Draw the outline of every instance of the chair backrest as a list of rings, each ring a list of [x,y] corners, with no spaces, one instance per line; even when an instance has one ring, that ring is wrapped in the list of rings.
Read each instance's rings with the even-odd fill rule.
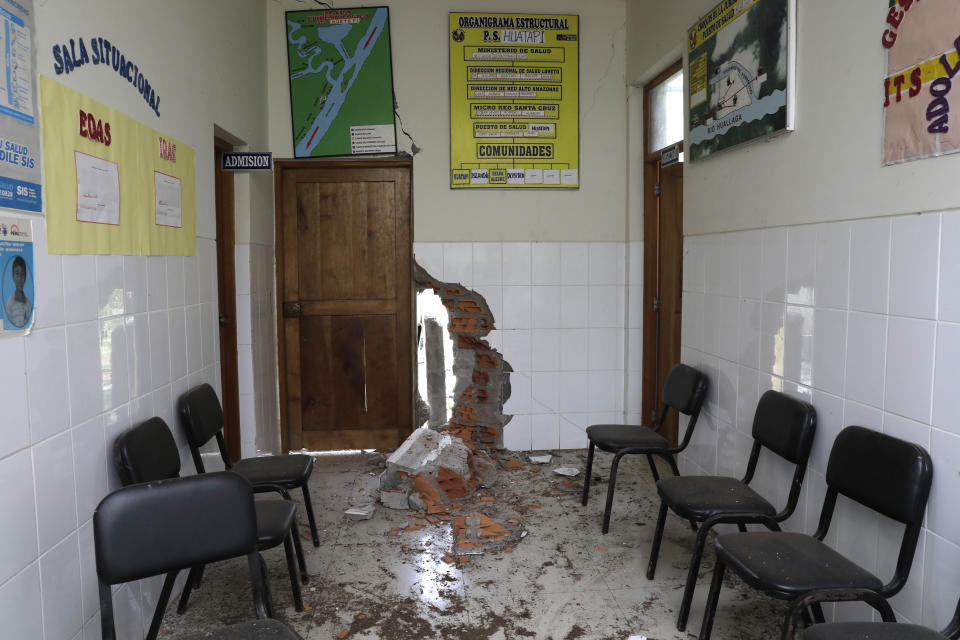
[[[663,405],[656,419],[654,430],[659,431],[666,419],[669,409],[672,408],[683,414],[690,416],[686,429],[676,451],[684,449],[689,443],[703,404],[709,384],[707,377],[700,371],[686,364],[678,363],[672,367],[663,385],[662,394]]]
[[[133,485],[119,489],[105,497],[94,512],[93,521],[97,572],[101,582],[109,585],[132,581],[176,570],[256,552],[257,532],[252,486],[244,478],[228,471]]]
[[[210,439],[215,437],[226,468],[230,468],[232,463],[227,455],[222,433],[224,419],[221,404],[213,387],[206,382],[191,389],[179,398],[178,404],[182,422],[184,427],[198,473],[205,471],[200,453],[200,447],[204,446]]]
[[[762,445],[792,463],[805,466],[810,453],[816,429],[817,420],[816,411],[813,406],[808,403],[775,390],[768,390],[761,396],[756,409],[752,430],[753,438]]]
[[[836,438],[829,457],[826,475],[827,490],[818,528],[815,536],[822,540],[827,533],[838,495],[843,495],[888,517],[906,525],[901,545],[894,577],[880,592],[884,597],[890,597],[902,588],[909,574],[922,524],[933,475],[933,465],[928,452],[921,446],[860,426],[847,426]]]
[[[181,469],[179,451],[170,429],[162,418],[154,417],[125,431],[114,442],[114,463],[123,485],[127,485],[173,478],[178,477]]]

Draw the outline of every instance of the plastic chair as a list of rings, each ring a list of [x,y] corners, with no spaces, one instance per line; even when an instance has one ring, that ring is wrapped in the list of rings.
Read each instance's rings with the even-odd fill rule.
[[[660,479],[652,456],[657,456],[666,460],[677,477],[679,473],[674,456],[685,449],[689,443],[705,397],[708,385],[707,377],[696,369],[684,364],[677,364],[669,372],[662,391],[663,404],[660,411],[656,414],[653,429],[640,425],[606,424],[591,425],[585,430],[589,440],[588,456],[583,486],[582,505],[586,505],[588,501],[592,467],[595,447],[615,455],[611,465],[602,530],[603,535],[608,533],[617,473],[619,462],[624,455],[635,454],[646,455],[655,481]],[[658,433],[662,427],[671,407],[679,412],[691,416],[680,445],[673,448],[667,439]]]
[[[895,617],[887,599],[901,590],[907,579],[914,556],[933,475],[932,462],[926,450],[918,445],[858,426],[848,426],[838,435],[831,451],[826,474],[827,489],[817,530],[813,535],[785,532],[753,532],[722,535],[714,539],[717,557],[699,639],[709,640],[725,569],[732,567],[747,584],[776,598],[791,600],[818,589],[825,595],[809,607],[816,622],[824,622],[820,602],[830,600],[830,593],[838,594],[837,600],[862,600],[879,611],[884,621],[895,622]],[[841,555],[823,542],[828,532],[838,495],[842,495],[905,525],[894,576],[885,585],[878,577]]]
[[[118,436],[114,444],[114,463],[123,484],[128,485],[174,478],[179,477],[181,467],[179,454],[176,443],[165,421],[157,416],[127,430]],[[305,585],[309,581],[296,525],[296,505],[289,500],[261,500],[255,502],[255,509],[258,537],[258,550],[262,551],[284,544],[295,606],[298,612],[304,610],[298,579],[297,567],[294,562],[294,549],[300,571],[300,577]],[[201,570],[195,566],[184,588],[178,608],[180,614],[186,610],[191,590],[199,587]],[[151,629],[154,634],[158,628],[166,604],[165,600],[155,613]]]
[[[234,462],[229,458],[222,432],[223,416],[221,405],[213,388],[205,383],[190,390],[179,399],[179,408],[194,462],[199,473],[206,471],[199,451],[210,439],[215,437],[226,469],[239,474],[251,482],[256,492],[276,490],[278,486],[286,490],[301,487],[314,546],[319,547],[319,539],[308,484],[313,467],[313,458],[307,455],[297,454],[248,458]]]
[[[945,629],[939,633],[926,627],[918,625],[864,622],[847,622],[812,625],[804,631],[804,640],[944,640],[948,638],[952,640],[960,640],[960,602],[959,600],[952,618]],[[792,602],[788,625],[784,630],[781,640],[793,640],[802,612],[812,605],[827,600],[853,599],[858,594],[838,592],[822,592],[818,591],[806,594]]]
[[[103,640],[116,640],[111,586],[165,573],[167,577],[158,604],[166,604],[176,575],[181,570],[200,564],[246,555],[250,572],[255,612],[260,620],[239,623],[212,633],[194,636],[194,640],[303,640],[300,636],[278,621],[268,619],[271,613],[262,559],[257,550],[257,532],[252,487],[238,475],[223,472],[128,486],[111,493],[101,501],[93,516],[94,540],[101,612],[101,633]]]
[[[711,529],[720,523],[737,524],[743,532],[746,524],[762,524],[775,531],[780,531],[779,523],[791,517],[798,502],[816,427],[816,411],[810,404],[777,391],[769,390],[759,400],[754,418],[752,431],[754,442],[743,479],[715,476],[690,476],[665,478],[656,483],[661,503],[647,570],[648,580],[654,577],[668,508],[688,521],[701,523],[697,534],[677,623],[678,630],[684,631],[697,581],[704,547]],[[795,465],[790,492],[785,507],[778,512],[774,506],[749,486],[756,470],[760,454],[764,447]]]

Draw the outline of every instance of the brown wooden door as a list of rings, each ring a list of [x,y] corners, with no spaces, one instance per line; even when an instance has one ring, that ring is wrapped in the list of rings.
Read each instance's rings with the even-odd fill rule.
[[[682,296],[682,265],[683,243],[682,208],[683,165],[679,163],[661,168],[658,160],[650,160],[645,164],[645,190],[644,293],[643,327],[644,325],[642,412],[644,424],[651,425],[652,411],[659,410],[663,383],[672,366],[680,361]],[[678,423],[676,413],[672,411],[661,433],[674,444],[677,440]]]
[[[224,415],[224,435],[229,455],[235,460],[241,458],[241,446],[239,408],[238,356],[236,312],[234,179],[232,173],[222,170],[221,156],[223,152],[233,150],[231,143],[215,137],[215,181],[218,287],[219,333],[222,407]]]
[[[288,448],[318,450],[396,447],[412,431],[414,358],[412,267],[412,162],[400,160],[278,161],[276,165],[278,292],[283,434]]]

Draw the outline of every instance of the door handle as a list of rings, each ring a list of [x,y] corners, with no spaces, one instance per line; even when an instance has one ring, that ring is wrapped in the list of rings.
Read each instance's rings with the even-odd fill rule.
[[[221,327],[225,327],[229,325],[229,320],[226,314],[220,314],[218,320],[220,328]]]
[[[300,316],[302,310],[300,301],[285,301],[283,305],[283,316],[289,318],[295,318]]]

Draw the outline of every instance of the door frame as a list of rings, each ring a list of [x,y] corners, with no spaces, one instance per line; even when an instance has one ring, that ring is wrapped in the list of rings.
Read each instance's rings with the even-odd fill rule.
[[[235,246],[235,208],[234,177],[232,173],[222,170],[221,158],[223,151],[233,151],[233,145],[224,139],[214,136],[215,156],[215,192],[218,299],[218,339],[220,344],[221,400],[224,417],[224,436],[229,456],[235,460],[241,458],[241,437],[240,433],[237,325]]]
[[[284,323],[285,319],[283,311],[286,274],[282,258],[285,244],[283,221],[284,200],[283,179],[284,169],[368,169],[406,167],[411,169],[409,200],[409,227],[410,241],[407,249],[409,253],[411,292],[408,311],[411,322],[415,325],[415,296],[412,283],[414,206],[413,200],[412,161],[403,157],[359,158],[348,157],[323,159],[275,159],[274,164],[274,188],[275,204],[274,215],[275,237],[275,279],[277,335],[278,380],[281,447],[289,451],[291,442],[287,374],[288,369],[286,337]],[[410,426],[414,425],[414,380],[416,375],[415,330],[410,335],[411,356],[410,360],[409,383],[404,391],[410,395]]]
[[[660,332],[659,312],[655,310],[655,300],[663,298],[660,288],[661,263],[660,221],[660,197],[655,192],[655,186],[661,182],[660,150],[648,151],[647,146],[650,139],[651,123],[650,95],[651,89],[682,69],[682,60],[678,60],[645,84],[643,90],[643,183],[644,229],[642,317],[643,334],[641,388],[641,424],[653,427],[652,413],[659,410],[662,381],[659,380]],[[672,444],[676,444],[677,434],[675,429],[668,429],[673,433],[668,432],[663,434]],[[679,144],[682,152],[683,146],[682,139]]]

